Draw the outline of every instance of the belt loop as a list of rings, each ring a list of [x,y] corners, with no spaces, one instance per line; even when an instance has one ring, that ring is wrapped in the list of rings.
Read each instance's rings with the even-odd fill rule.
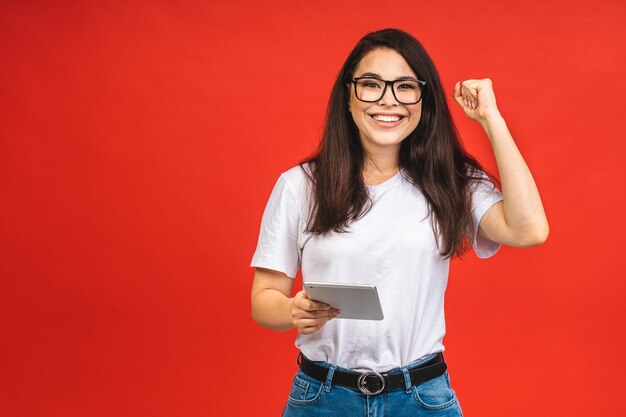
[[[333,364],[332,363],[328,370],[328,372],[325,383],[325,390],[326,392],[330,392],[334,373],[337,367],[337,365]]]
[[[401,368],[405,381],[406,394],[410,393],[412,385],[412,383],[408,369],[405,365],[404,367],[401,367]]]

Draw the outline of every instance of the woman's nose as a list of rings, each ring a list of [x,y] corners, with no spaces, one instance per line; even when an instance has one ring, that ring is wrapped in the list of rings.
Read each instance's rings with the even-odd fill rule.
[[[379,99],[379,104],[384,104],[389,105],[398,104],[398,103],[393,93],[393,87],[390,85],[386,85],[385,90],[383,93],[383,96]]]

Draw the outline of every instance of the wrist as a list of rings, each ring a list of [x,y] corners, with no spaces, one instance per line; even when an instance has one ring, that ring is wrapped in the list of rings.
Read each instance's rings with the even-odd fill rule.
[[[480,118],[479,122],[484,129],[487,130],[492,126],[504,123],[504,119],[497,109],[496,111],[488,113]]]
[[[287,330],[290,329],[295,328],[295,326],[293,318],[293,311],[294,307],[295,297],[289,297],[291,298],[287,298],[287,315],[288,321],[287,319],[288,326]]]

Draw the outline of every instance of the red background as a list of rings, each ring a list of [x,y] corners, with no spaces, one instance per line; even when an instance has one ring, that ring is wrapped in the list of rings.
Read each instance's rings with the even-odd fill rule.
[[[624,295],[624,178],[625,5],[622,1],[586,2],[450,1],[394,4],[362,1],[256,2],[157,1],[63,2],[1,1],[0,20],[0,416],[162,416],[279,415],[285,403],[295,366],[294,332],[276,333],[259,327],[250,319],[249,294],[253,272],[248,266],[255,247],[263,209],[278,175],[311,152],[317,142],[332,82],[352,46],[366,32],[386,27],[404,28],[420,39],[436,62],[448,93],[459,79],[491,77],[501,109],[539,187],[552,230],[545,245],[529,249],[504,248],[493,258],[480,262],[473,253],[452,264],[446,303],[448,334],[445,340],[452,382],[467,416],[570,416],[615,415],[624,409]],[[496,168],[490,146],[482,131],[454,105],[453,113],[468,149],[491,169]]]

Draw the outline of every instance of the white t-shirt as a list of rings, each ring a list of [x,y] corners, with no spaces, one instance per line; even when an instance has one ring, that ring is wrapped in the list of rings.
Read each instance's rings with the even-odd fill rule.
[[[259,240],[250,266],[281,271],[293,279],[301,267],[304,281],[367,284],[376,284],[384,314],[383,321],[335,319],[329,321],[318,331],[309,335],[297,334],[296,345],[310,360],[330,362],[342,367],[363,371],[371,370],[381,372],[400,366],[404,366],[424,356],[444,350],[442,341],[445,334],[444,295],[448,279],[449,259],[444,260],[438,252],[425,198],[421,192],[400,173],[378,185],[367,186],[373,205],[366,215],[349,225],[346,233],[331,232],[325,236],[313,235],[305,232],[309,213],[310,185],[302,168],[296,166],[280,176],[273,190],[263,215]],[[489,182],[480,182],[472,196],[472,217],[474,225],[471,243],[479,258],[491,257],[500,248],[499,244],[483,238],[477,234],[478,225],[485,212],[504,196]]]

